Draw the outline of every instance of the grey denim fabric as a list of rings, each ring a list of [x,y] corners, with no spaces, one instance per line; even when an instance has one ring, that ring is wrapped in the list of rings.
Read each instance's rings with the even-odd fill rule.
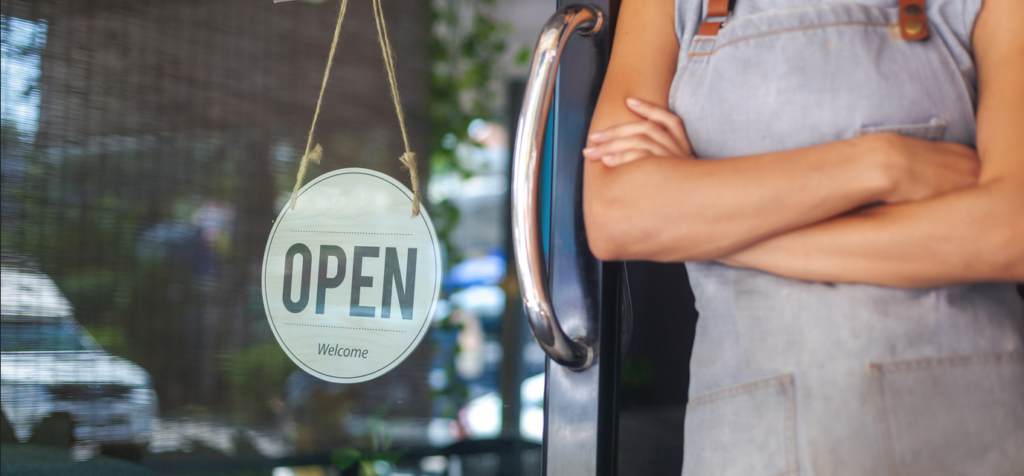
[[[801,281],[709,262],[687,263],[700,315],[692,360],[683,475],[763,475],[1024,475],[1024,310],[1012,283],[989,283],[921,289]],[[682,47],[670,98],[671,109],[683,119],[695,153],[704,160],[804,147],[879,132],[893,132],[925,139],[975,144],[976,81],[970,38],[981,0],[926,0],[931,38],[908,43],[899,36],[897,0],[822,1],[806,0],[736,0],[735,12],[715,38],[695,35],[706,4],[699,0],[677,0],[677,31]]]

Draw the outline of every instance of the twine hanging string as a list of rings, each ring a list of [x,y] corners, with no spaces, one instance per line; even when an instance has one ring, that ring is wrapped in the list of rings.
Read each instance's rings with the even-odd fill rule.
[[[420,202],[421,198],[415,154],[411,151],[407,135],[403,112],[394,70],[394,55],[388,38],[387,31],[381,4],[381,0],[372,0],[382,54],[388,76],[391,96],[393,100],[406,152],[399,158],[405,168],[409,171],[413,194],[413,216],[418,216],[420,212]]]
[[[316,107],[314,116],[308,136],[307,143],[304,154],[301,159],[296,182],[289,203],[290,208],[294,210],[298,192],[302,185],[308,166],[309,161],[319,164],[322,157],[322,147],[318,144],[313,148],[313,140],[315,128],[321,107],[324,93],[327,84],[337,45],[343,20],[347,7],[348,0],[342,0],[341,6],[332,42],[321,88]]]
[[[381,46],[391,94],[394,104],[399,123],[405,150],[400,159],[404,168],[409,171],[413,194],[413,203],[412,216],[418,216],[420,212],[420,205],[421,195],[415,154],[411,151],[407,135],[402,107],[395,76],[394,61],[394,55],[387,35],[387,31],[380,0],[372,0],[379,41]],[[319,96],[305,151],[301,159],[296,181],[290,201],[290,208],[294,209],[298,192],[302,185],[310,160],[319,164],[322,157],[322,147],[318,143],[313,148],[313,137],[323,98],[340,34],[342,24],[349,0],[342,0],[339,14]]]

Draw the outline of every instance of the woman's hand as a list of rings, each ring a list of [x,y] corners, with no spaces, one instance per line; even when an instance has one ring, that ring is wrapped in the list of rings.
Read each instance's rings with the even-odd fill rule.
[[[602,161],[607,167],[613,167],[634,161],[641,158],[662,156],[679,157],[694,157],[681,119],[666,109],[635,98],[630,98],[625,101],[628,108],[645,120],[622,124],[603,131],[590,134],[589,139],[593,145],[583,150],[584,157],[592,161]]]
[[[876,154],[884,158],[887,175],[891,178],[890,192],[884,200],[888,203],[899,203],[923,200],[978,185],[978,179],[981,165],[976,150],[958,143],[928,141],[895,134],[874,134],[857,139],[869,141]]]

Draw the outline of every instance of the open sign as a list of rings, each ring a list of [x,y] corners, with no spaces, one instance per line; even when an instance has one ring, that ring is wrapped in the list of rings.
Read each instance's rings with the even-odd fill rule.
[[[332,382],[351,383],[377,378],[401,363],[424,338],[440,292],[441,276],[441,255],[436,233],[426,213],[411,217],[412,192],[392,178],[371,170],[353,168],[335,171],[318,177],[300,190],[294,210],[286,206],[272,229],[264,257],[262,273],[263,300],[268,320],[281,347],[297,365],[313,375]]]

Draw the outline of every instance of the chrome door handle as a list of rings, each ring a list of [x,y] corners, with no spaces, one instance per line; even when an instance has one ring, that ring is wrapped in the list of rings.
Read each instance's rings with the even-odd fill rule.
[[[558,10],[545,24],[540,34],[532,59],[514,145],[512,193],[511,199],[513,243],[517,271],[527,317],[537,342],[550,358],[559,364],[578,372],[587,368],[593,363],[593,347],[581,338],[570,339],[562,329],[552,307],[548,291],[538,217],[538,194],[543,141],[561,53],[571,33],[578,32],[586,37],[601,30],[603,19],[601,11],[594,6],[574,4]]]

